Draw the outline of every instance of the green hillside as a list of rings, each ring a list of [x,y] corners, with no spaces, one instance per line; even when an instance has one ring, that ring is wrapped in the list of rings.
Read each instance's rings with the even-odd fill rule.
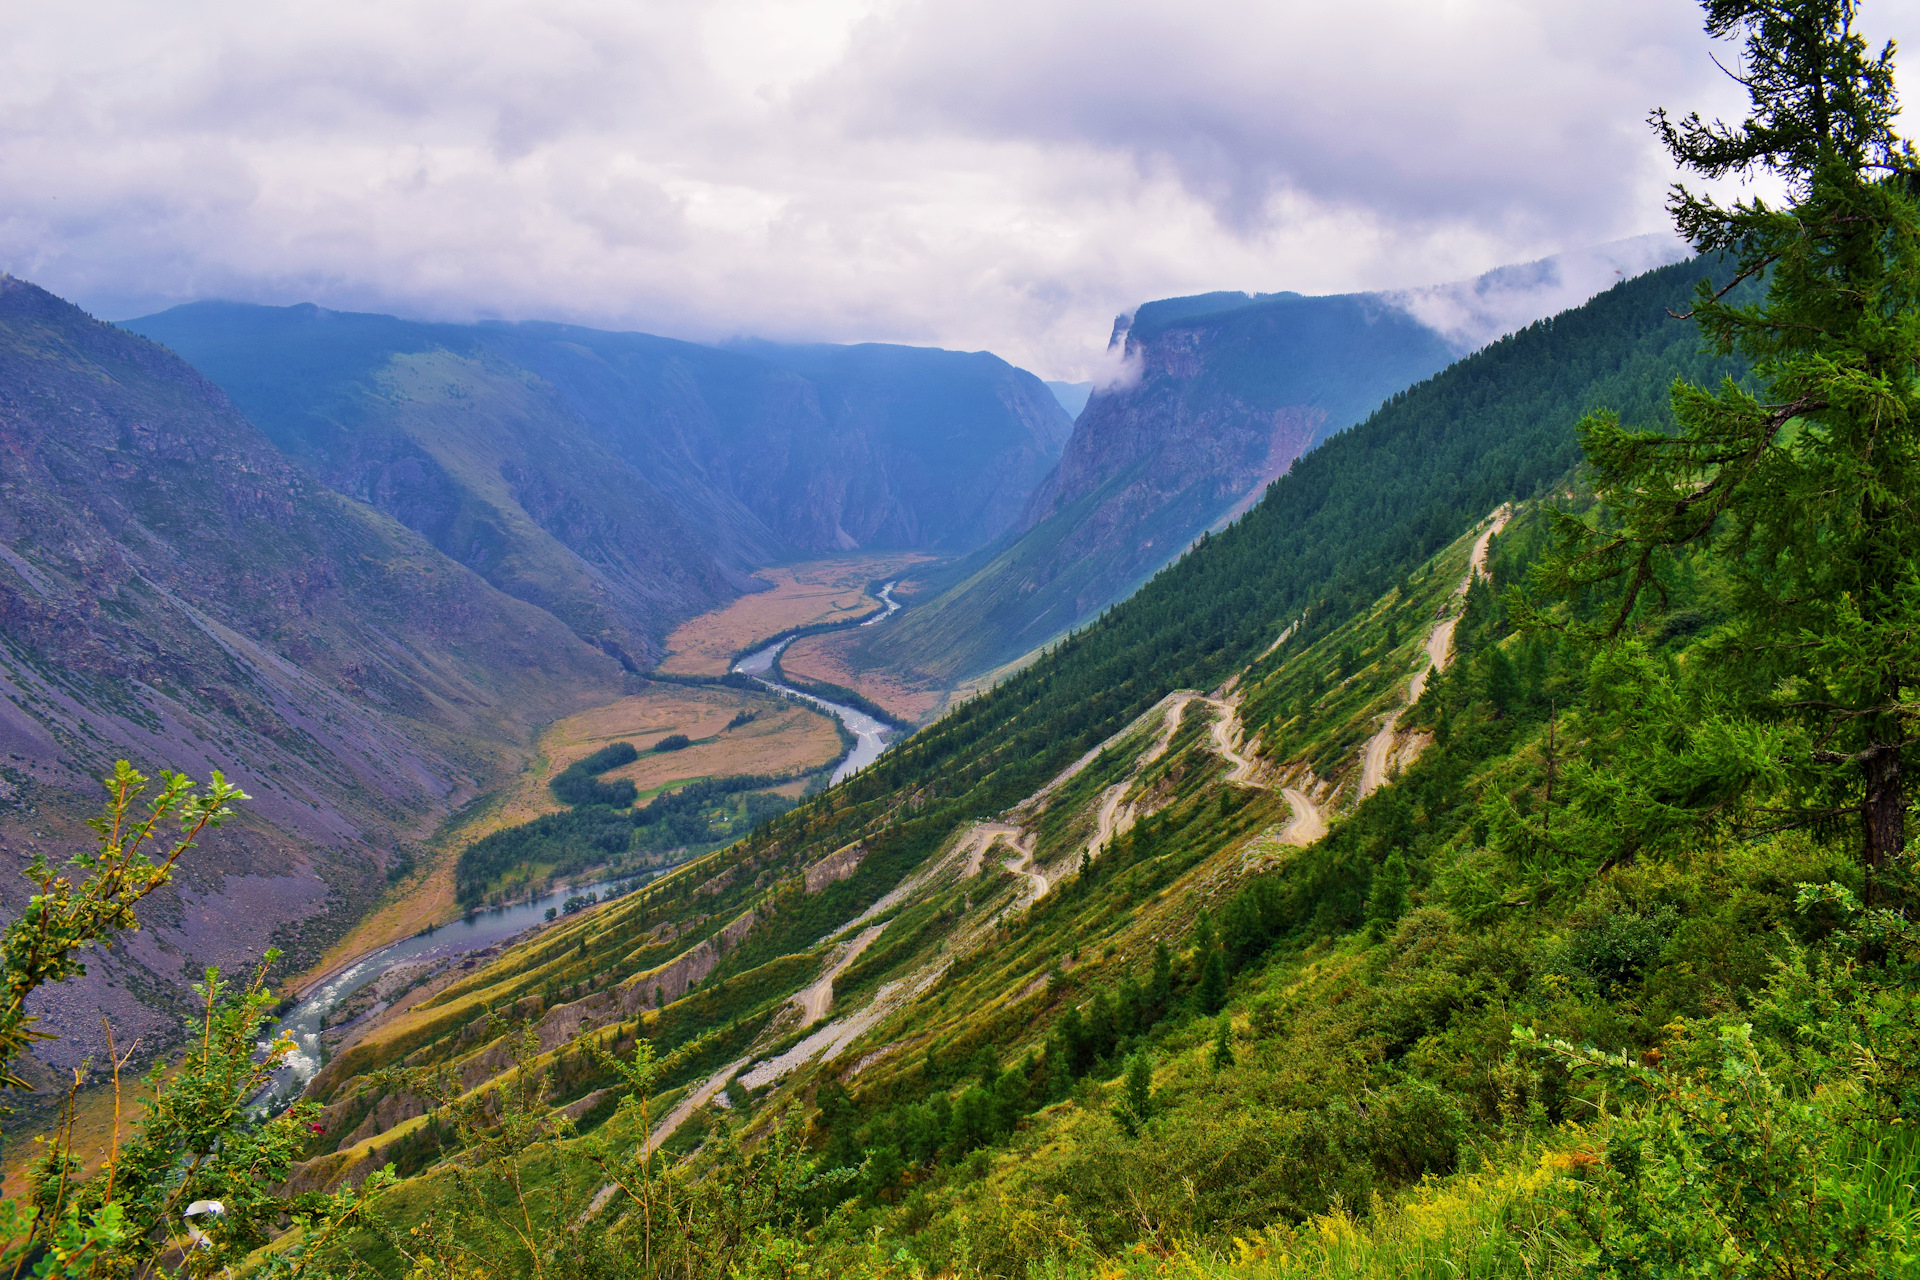
[[[448,526],[457,505],[504,495],[546,536],[633,594],[636,612],[690,595],[710,570],[707,554],[736,569],[862,546],[964,553],[994,539],[1012,523],[1072,429],[1070,420],[1041,381],[992,355],[887,345],[797,346],[755,342],[717,348],[648,335],[548,323],[456,325],[298,307],[197,303],[127,322],[127,327],[170,346],[215,382],[276,442],[343,490],[382,506],[431,536],[465,537]],[[459,419],[432,415],[430,389],[482,420],[472,439]],[[501,474],[488,478],[462,465],[469,458]],[[444,380],[445,388],[421,385],[422,369]]]
[[[1361,423],[1300,458],[1249,515],[1215,541],[1222,545],[1179,589],[1205,599],[1203,628],[1213,628],[1224,654],[1244,653],[1311,604],[1327,601],[1318,618],[1329,619],[1371,597],[1501,501],[1531,496],[1569,470],[1579,453],[1573,426],[1590,407],[1610,403],[1633,421],[1666,421],[1665,389],[1676,376],[1711,383],[1732,367],[1704,352],[1694,327],[1678,318],[1705,269],[1685,262],[1624,282],[1583,306],[1515,333],[1393,398]],[[1097,493],[1042,522],[1009,546],[981,553],[943,571],[946,588],[868,642],[872,659],[931,670],[944,678],[992,669],[1058,637],[1076,614],[1074,564],[1061,565],[1061,543],[1071,537]],[[1149,588],[1116,611],[1121,629],[1136,630],[1150,613],[1171,622],[1164,590]],[[1166,521],[1137,530],[1141,538],[1164,536],[1178,521],[1179,507],[1168,507]],[[1035,598],[1058,601],[1058,611],[1036,613]],[[1108,488],[1124,488],[1134,477],[1129,472],[1111,479]],[[1163,635],[1151,643],[1158,653],[1179,642]],[[1088,574],[1105,571],[1097,555],[1084,566]],[[1035,597],[1034,582],[1048,581],[1048,592]]]
[[[179,1203],[202,1200],[188,1271],[391,1277],[1535,1277],[1892,1280],[1920,1268],[1920,931],[1908,839],[1919,676],[1920,207],[1892,121],[1892,64],[1852,35],[1850,6],[1713,7],[1716,34],[1742,34],[1755,118],[1735,129],[1661,117],[1665,144],[1692,170],[1767,167],[1797,183],[1791,208],[1674,199],[1682,228],[1725,258],[1677,330],[1641,281],[1460,364],[1274,486],[1261,505],[1015,677],[956,709],[861,772],[653,883],[570,912],[486,958],[410,969],[337,1038],[299,1103],[271,1119],[244,1110],[286,1048],[260,1050],[273,995],[208,991],[200,1038],[140,1129],[84,1177],[59,1145],[7,1225],[64,1274],[169,1255]],[[106,933],[154,875],[125,851],[126,774],[87,888],[53,880],[0,948],[15,992],[64,978],[65,955]],[[19,1002],[0,1008],[0,1064],[31,1036]],[[593,797],[593,769],[632,748],[594,758],[561,787]],[[200,813],[172,790],[155,818]]]

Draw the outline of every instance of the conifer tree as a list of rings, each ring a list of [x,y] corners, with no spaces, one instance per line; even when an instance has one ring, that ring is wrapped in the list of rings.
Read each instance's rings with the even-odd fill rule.
[[[1751,114],[1737,125],[1655,112],[1651,123],[1679,164],[1709,179],[1769,174],[1785,181],[1787,201],[1719,200],[1676,185],[1669,208],[1681,233],[1732,276],[1717,288],[1703,281],[1690,314],[1713,349],[1752,361],[1753,385],[1674,386],[1677,433],[1626,428],[1609,412],[1589,416],[1580,434],[1607,515],[1595,524],[1562,517],[1559,548],[1540,581],[1569,594],[1609,582],[1619,594],[1602,627],[1613,675],[1651,670],[1633,632],[1654,611],[1677,555],[1705,551],[1730,585],[1731,618],[1702,644],[1672,696],[1638,697],[1618,736],[1636,756],[1622,763],[1605,804],[1638,844],[1708,822],[1748,830],[1859,825],[1862,856],[1871,873],[1905,849],[1908,799],[1904,773],[1920,688],[1920,435],[1920,386],[1920,230],[1913,149],[1891,129],[1896,106],[1891,42],[1874,55],[1854,28],[1854,0],[1706,0],[1707,33],[1744,42],[1737,78],[1751,96]],[[1740,284],[1765,281],[1763,301],[1741,301]]]
[[[1153,972],[1146,995],[1146,1007],[1148,1011],[1148,1021],[1156,1020],[1166,1012],[1172,1002],[1173,979],[1172,952],[1165,942],[1156,943]]]
[[[1137,1136],[1139,1128],[1152,1116],[1152,1061],[1148,1054],[1143,1051],[1128,1057],[1121,1098],[1113,1110],[1129,1136]]]
[[[1227,999],[1227,975],[1223,953],[1216,947],[1207,952],[1194,998],[1202,1014],[1209,1016],[1218,1012],[1224,1007]]]
[[[1381,868],[1375,875],[1366,910],[1366,918],[1370,931],[1377,937],[1391,929],[1406,909],[1406,896],[1411,884],[1410,876],[1402,853],[1397,848],[1387,856]]]
[[[1233,1066],[1235,1062],[1232,1046],[1231,1016],[1222,1014],[1218,1022],[1215,1038],[1212,1049],[1212,1068],[1217,1071]]]

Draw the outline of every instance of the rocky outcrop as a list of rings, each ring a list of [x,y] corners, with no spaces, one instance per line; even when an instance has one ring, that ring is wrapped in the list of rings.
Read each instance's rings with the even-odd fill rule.
[[[831,884],[849,878],[858,868],[867,853],[863,842],[854,842],[805,867],[804,872],[804,889],[807,894],[817,893]]]
[[[1036,488],[1020,519],[1021,536],[984,567],[969,565],[965,580],[904,614],[893,628],[866,641],[869,660],[941,680],[984,671],[1084,623],[1129,593],[1203,534],[1248,508],[1307,448],[1357,421],[1389,396],[1450,363],[1454,353],[1440,335],[1377,297],[1219,294],[1149,304],[1117,322],[1110,351],[1115,376],[1088,401],[1054,471]]]
[[[620,1010],[627,1015],[661,1007],[682,997],[695,984],[705,979],[718,965],[723,953],[738,945],[757,921],[756,912],[747,911],[724,927],[714,938],[704,940],[667,963],[629,978],[620,984]]]
[[[358,1127],[341,1140],[341,1147],[351,1147],[366,1139],[386,1132],[404,1121],[426,1114],[427,1106],[423,1100],[412,1094],[382,1096],[369,1111]]]

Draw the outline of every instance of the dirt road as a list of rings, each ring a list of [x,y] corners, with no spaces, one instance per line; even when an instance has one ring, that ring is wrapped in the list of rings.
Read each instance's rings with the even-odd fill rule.
[[[1309,845],[1326,835],[1328,830],[1324,817],[1316,804],[1302,791],[1292,787],[1282,787],[1282,794],[1293,811],[1292,820],[1279,836],[1281,843],[1302,846]]]
[[[1235,742],[1241,735],[1241,728],[1238,718],[1238,697],[1229,699],[1204,699],[1218,713],[1211,727],[1211,738],[1214,751],[1233,766],[1226,779],[1229,783],[1270,790],[1260,779],[1261,768],[1258,762],[1244,755],[1237,749]]]
[[[1018,847],[1021,840],[1027,834],[1023,827],[1010,823],[988,822],[974,825],[963,834],[957,851],[967,858],[962,873],[964,877],[970,878],[978,875],[983,868],[986,854],[996,841],[1004,839]]]
[[[1466,574],[1454,590],[1447,604],[1448,616],[1436,624],[1430,633],[1425,647],[1429,662],[1410,680],[1404,703],[1385,717],[1380,728],[1366,745],[1359,791],[1356,799],[1363,799],[1385,783],[1396,740],[1397,725],[1404,712],[1422,696],[1432,673],[1444,669],[1450,663],[1453,636],[1459,620],[1459,602],[1464,599],[1474,580],[1483,573],[1491,538],[1504,528],[1513,514],[1511,505],[1503,505],[1494,512],[1489,525],[1472,544]]]
[[[884,932],[886,924],[870,926],[844,947],[815,983],[804,989],[795,999],[803,1014],[802,1027],[810,1025],[824,1017],[831,1005],[834,980],[849,966]]]

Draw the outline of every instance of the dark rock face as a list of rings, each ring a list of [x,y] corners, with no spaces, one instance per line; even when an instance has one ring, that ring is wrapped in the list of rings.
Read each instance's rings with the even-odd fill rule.
[[[1124,377],[1114,386],[1094,392],[1054,473],[1033,493],[1021,525],[1029,529],[1126,474],[1141,472],[1149,487],[1125,499],[1141,518],[1174,501],[1186,500],[1209,515],[1188,536],[1257,495],[1311,445],[1359,420],[1390,395],[1449,364],[1454,354],[1440,337],[1404,313],[1365,296],[1307,298],[1291,295],[1249,300],[1245,295],[1211,295],[1149,304],[1115,332]],[[1108,519],[1116,527],[1137,521]]]
[[[1095,392],[1079,416],[1057,467],[1031,494],[1012,542],[951,570],[947,590],[869,643],[873,659],[942,679],[984,671],[1087,621],[1131,592],[1203,534],[1246,510],[1300,455],[1330,434],[1353,424],[1394,393],[1448,365],[1455,354],[1439,335],[1381,299],[1362,295],[1320,298],[1218,294],[1149,304],[1116,325],[1112,350],[1122,374],[1116,383]]]
[[[0,895],[16,903],[26,884],[10,872],[38,850],[60,860],[92,842],[79,820],[98,808],[97,779],[122,755],[149,773],[171,766],[203,778],[217,767],[254,797],[239,820],[191,855],[179,878],[141,913],[150,926],[95,962],[89,979],[46,994],[41,1008],[60,1039],[42,1057],[63,1066],[93,1051],[102,1011],[112,1014],[121,1043],[143,1034],[151,1050],[171,1036],[184,981],[209,962],[239,968],[272,944],[310,961],[373,900],[390,857],[513,766],[528,749],[535,726],[619,692],[620,666],[545,612],[503,594],[388,515],[334,493],[291,462],[188,365],[149,341],[92,319],[39,288],[0,276],[0,695]],[[397,454],[386,484],[429,509],[446,483],[418,458]]]

